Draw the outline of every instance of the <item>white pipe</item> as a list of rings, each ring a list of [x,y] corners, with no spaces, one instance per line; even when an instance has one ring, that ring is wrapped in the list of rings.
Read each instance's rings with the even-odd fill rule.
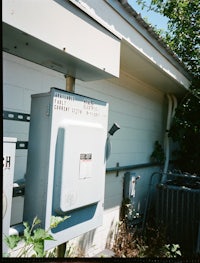
[[[172,114],[172,99],[170,95],[168,94],[167,93],[168,103],[168,113],[167,118],[166,129],[164,139],[164,144],[165,156],[165,160],[163,172],[164,174],[162,178],[162,184],[166,179],[166,173],[168,169],[169,159],[169,137],[168,135],[170,127]]]
[[[176,97],[172,94],[171,95],[167,94],[168,102],[168,112],[167,119],[166,130],[164,139],[165,157],[164,169],[163,170],[164,175],[162,179],[162,183],[166,180],[167,176],[166,174],[168,170],[169,161],[170,153],[170,149],[169,136],[170,125],[171,127],[172,118],[174,117],[177,106],[177,101]]]
[[[174,117],[178,103],[177,102],[177,98],[172,94],[171,96],[173,100],[173,105],[172,118]]]

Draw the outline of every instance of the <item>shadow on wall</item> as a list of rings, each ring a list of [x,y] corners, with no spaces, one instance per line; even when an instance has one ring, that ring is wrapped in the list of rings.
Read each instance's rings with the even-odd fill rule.
[[[112,249],[113,245],[116,232],[117,228],[116,222],[113,220],[115,219],[113,219],[110,225],[109,230],[106,241],[106,248],[108,249]]]
[[[85,256],[86,252],[93,246],[93,241],[96,230],[97,229],[94,229],[84,234],[83,235],[79,240],[79,243],[78,241],[80,251],[79,251],[82,255],[80,256]]]
[[[78,242],[79,246],[79,251],[76,251],[80,254],[77,256],[87,256],[86,253],[91,250],[90,249],[94,248],[95,250],[94,243],[94,238],[96,230],[97,229],[95,229],[86,233],[80,238]],[[115,223],[114,219],[113,219],[108,229],[108,233],[107,235],[105,248],[110,249],[112,249],[117,228],[116,221]]]
[[[105,193],[104,206],[104,210],[112,209],[118,207],[118,208],[121,206],[123,194],[123,172],[120,172],[118,176],[116,176],[116,173],[108,174],[106,175],[105,188]]]

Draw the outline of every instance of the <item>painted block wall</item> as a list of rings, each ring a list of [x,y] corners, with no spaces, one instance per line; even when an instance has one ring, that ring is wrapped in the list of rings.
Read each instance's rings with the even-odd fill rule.
[[[149,162],[149,158],[152,151],[155,140],[162,140],[165,115],[166,112],[164,94],[129,75],[121,71],[120,79],[113,79],[89,82],[83,82],[76,79],[75,88],[77,93],[103,100],[109,102],[109,128],[115,121],[119,124],[121,128],[111,140],[112,144],[112,153],[110,158],[107,163],[107,167],[114,167],[118,161],[122,165],[129,165]],[[63,75],[52,70],[43,67],[6,53],[4,53],[3,76],[3,109],[17,112],[30,113],[31,94],[49,91],[50,87],[54,86],[58,88],[65,89],[65,79]],[[77,239],[80,245],[87,255],[92,256],[98,253],[105,248],[112,239],[112,233],[116,224],[119,219],[119,211],[122,199],[123,183],[124,172],[121,172],[117,178],[115,173],[110,173],[106,175],[105,191],[104,214],[104,224],[99,228],[82,236]],[[14,136],[21,140],[28,140],[28,136],[29,124],[15,121],[4,120],[3,132],[5,137]],[[138,185],[141,190],[137,193],[142,197],[141,210],[144,210],[146,194],[150,176],[155,168],[149,169],[142,169],[134,171],[142,177]],[[16,163],[14,179],[17,180],[24,178],[26,169],[26,164],[27,150],[16,150]],[[13,206],[13,211],[18,214],[12,214],[12,224],[20,223],[20,212],[22,217],[23,202],[19,205],[18,201],[14,197]],[[16,209],[17,205],[20,208]]]

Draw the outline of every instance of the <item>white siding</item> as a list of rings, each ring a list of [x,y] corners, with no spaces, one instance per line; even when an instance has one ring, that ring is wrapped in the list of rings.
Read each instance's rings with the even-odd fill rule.
[[[152,151],[155,140],[162,140],[163,132],[163,122],[165,110],[164,95],[152,87],[146,85],[140,81],[135,79],[123,72],[122,71],[120,79],[114,79],[89,82],[83,82],[76,79],[75,88],[77,93],[92,97],[109,102],[109,128],[115,121],[119,124],[121,128],[111,139],[112,143],[112,153],[110,158],[107,163],[107,167],[114,167],[118,161],[122,165],[129,165],[149,162],[149,158]],[[63,75],[6,53],[4,53],[3,76],[3,109],[17,112],[30,113],[31,94],[49,91],[50,87],[54,86],[58,88],[65,89],[65,79]],[[96,254],[105,248],[112,239],[112,233],[119,219],[119,210],[122,199],[124,173],[122,171],[117,178],[114,172],[106,175],[104,212],[104,223],[102,227],[90,232],[79,238],[81,248],[87,255],[91,256]],[[3,135],[9,137],[9,136],[16,137],[20,140],[28,140],[29,123],[20,122],[16,121],[4,120]],[[24,177],[26,170],[26,164],[27,150],[17,150],[16,154],[15,181]],[[142,176],[138,185],[141,190],[139,195],[143,196],[142,210],[144,210],[145,200],[145,196],[150,176],[154,169],[142,169],[135,172]],[[18,223],[23,212],[16,208],[16,199],[13,203],[13,210],[19,214],[12,214],[12,223]]]
[[[163,133],[164,105],[164,94],[151,87],[147,86],[143,83],[133,79],[129,76],[122,73],[120,80],[116,79],[108,80],[107,81],[85,82],[76,81],[76,92],[91,96],[109,102],[109,128],[115,121],[119,124],[121,128],[111,139],[112,143],[112,154],[107,163],[107,167],[114,167],[118,161],[122,165],[128,165],[149,162],[149,158],[152,151],[155,140],[162,140]]]
[[[19,112],[24,113],[30,113],[31,94],[45,92],[49,91],[49,88],[55,86],[59,88],[65,88],[65,79],[63,75],[54,71],[40,66],[9,54],[3,52],[3,110]],[[28,141],[29,123],[27,122],[22,122],[16,121],[4,120],[3,127],[3,135],[10,137],[16,136],[19,141]],[[26,158],[27,150],[16,150],[16,163],[14,179],[17,180],[23,178],[25,174],[26,166]]]

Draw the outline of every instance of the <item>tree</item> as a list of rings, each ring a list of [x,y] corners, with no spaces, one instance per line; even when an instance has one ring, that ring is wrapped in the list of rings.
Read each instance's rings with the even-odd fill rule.
[[[176,111],[170,131],[169,136],[171,136],[173,140],[179,142],[179,150],[175,153],[177,153],[177,165],[182,171],[186,171],[191,173],[195,173],[200,176],[200,89],[195,87],[200,84],[199,80],[194,80],[190,88],[193,93],[188,92],[179,104],[179,105]],[[194,92],[195,96],[193,94]]]
[[[143,8],[147,8],[161,14],[169,19],[168,26],[168,30],[165,34],[165,40],[172,50],[177,54],[179,58],[186,66],[192,75],[199,75],[200,53],[200,39],[199,35],[200,25],[200,14],[199,9],[200,5],[199,0],[151,0],[150,4],[148,5],[145,0],[137,0],[138,4],[142,5]]]
[[[200,175],[200,73],[199,69],[200,61],[200,36],[199,38],[200,23],[199,0],[152,0],[148,5],[146,0],[137,0],[138,4],[142,5],[142,7],[159,13],[168,18],[168,30],[162,36],[165,42],[184,64],[192,77],[191,85],[188,92],[179,103],[173,122],[170,134],[173,140],[179,142],[179,149],[177,157],[178,168],[184,171]]]

